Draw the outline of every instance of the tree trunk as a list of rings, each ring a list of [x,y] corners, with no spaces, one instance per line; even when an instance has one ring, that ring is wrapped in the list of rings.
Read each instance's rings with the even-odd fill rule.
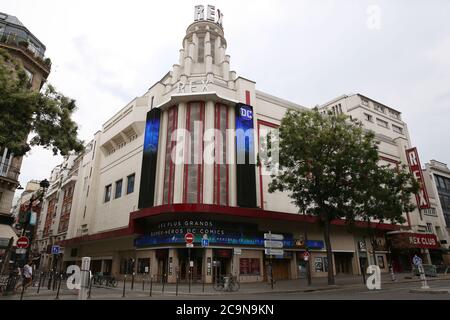
[[[334,268],[333,257],[330,238],[330,222],[328,218],[324,218],[324,237],[326,248],[328,263],[328,285],[334,285],[335,283],[334,272]]]
[[[374,265],[378,265],[377,259],[376,256],[375,247],[376,243],[375,238],[372,234],[370,238],[372,249],[372,254],[374,261]]]

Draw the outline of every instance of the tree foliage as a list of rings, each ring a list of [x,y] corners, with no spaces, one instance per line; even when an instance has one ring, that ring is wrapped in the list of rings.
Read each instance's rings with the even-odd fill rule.
[[[335,219],[344,219],[350,224],[357,220],[369,221],[376,219],[380,221],[403,222],[402,212],[411,212],[414,208],[410,202],[411,196],[417,189],[417,184],[411,174],[402,168],[394,169],[379,164],[378,144],[372,131],[364,130],[360,123],[344,115],[322,115],[316,110],[302,112],[290,110],[282,120],[279,130],[278,150],[279,154],[279,172],[272,176],[272,181],[269,186],[269,192],[288,191],[295,204],[302,213],[318,216],[323,227],[329,265],[328,272],[328,283],[334,284],[332,252],[330,237],[330,224]]]
[[[29,81],[20,63],[14,59],[5,50],[0,50],[0,146],[6,147],[17,156],[23,155],[30,150],[32,146],[42,146],[52,150],[54,154],[66,155],[72,151],[78,152],[83,150],[83,142],[77,138],[78,125],[70,118],[76,109],[75,100],[71,99],[56,91],[53,86],[47,84],[41,92],[31,90]],[[28,141],[28,137],[31,132],[32,138]]]

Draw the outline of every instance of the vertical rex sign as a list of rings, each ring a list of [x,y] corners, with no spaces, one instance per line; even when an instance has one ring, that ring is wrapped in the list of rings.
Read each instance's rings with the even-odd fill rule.
[[[154,204],[155,182],[156,178],[156,167],[157,163],[158,147],[160,124],[161,110],[158,108],[150,110],[147,114],[143,150],[143,154],[141,175],[138,207],[143,208],[152,207]]]
[[[239,103],[235,105],[236,125],[236,166],[237,200],[237,205],[241,207],[256,207],[256,179],[254,145],[253,108],[249,105]]]
[[[430,208],[430,202],[426,188],[424,179],[420,162],[417,150],[415,147],[406,150],[406,153],[409,166],[411,172],[414,176],[418,182],[420,186],[419,192],[416,196],[417,205],[419,209],[425,209]]]

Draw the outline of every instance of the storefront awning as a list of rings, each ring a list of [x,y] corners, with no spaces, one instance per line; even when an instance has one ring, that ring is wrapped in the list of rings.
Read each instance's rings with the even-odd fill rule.
[[[388,234],[388,238],[391,242],[391,247],[394,249],[440,249],[440,244],[435,234],[427,234],[404,232],[400,232],[398,233]]]
[[[2,224],[0,224],[0,248],[6,248],[8,245],[10,238],[12,237],[14,238],[13,245],[14,247],[18,238],[18,237],[13,229],[10,225]]]

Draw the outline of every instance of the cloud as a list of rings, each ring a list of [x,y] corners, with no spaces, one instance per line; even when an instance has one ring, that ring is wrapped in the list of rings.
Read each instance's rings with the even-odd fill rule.
[[[298,1],[263,1],[211,0],[224,14],[224,28],[228,46],[227,53],[231,55],[231,69],[243,76],[256,81],[258,89],[307,106],[323,103],[341,94],[361,92],[400,111],[407,122],[413,142],[418,148],[423,163],[432,158],[450,163],[450,151],[442,137],[450,136],[449,115],[450,51],[450,21],[446,15],[450,10],[450,1],[429,2],[400,0]],[[3,3],[2,10],[18,17],[47,47],[47,54],[54,62],[49,80],[62,92],[76,99],[79,108],[74,118],[80,125],[80,137],[89,141],[102,124],[133,98],[142,94],[165,74],[178,59],[178,53],[187,27],[193,20],[193,7],[201,1],[94,1],[16,0]],[[53,157],[50,151],[36,150],[24,160],[21,177],[22,185],[28,179],[48,176],[52,168],[59,160]],[[370,30],[367,26],[367,7],[376,4],[380,9],[380,30]]]

